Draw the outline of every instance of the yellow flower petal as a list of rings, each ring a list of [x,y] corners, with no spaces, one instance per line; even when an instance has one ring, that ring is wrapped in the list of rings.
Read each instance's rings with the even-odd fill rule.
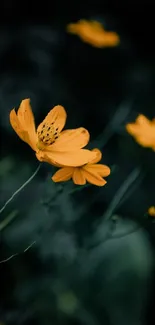
[[[91,172],[86,170],[87,169],[83,169],[84,176],[87,181],[88,182],[94,185],[99,186],[103,186],[107,183],[101,176],[96,173]]]
[[[98,148],[94,148],[93,150],[92,148],[92,152],[96,152],[96,158],[91,161],[90,164],[95,164],[99,162],[102,158],[102,154],[100,150]]]
[[[94,153],[89,150],[84,149],[80,149],[76,151],[60,152],[56,151],[48,152],[49,151],[43,152],[40,151],[36,153],[38,160],[50,163],[53,165],[53,164],[57,166],[66,166],[75,167],[80,166],[86,164],[93,159],[95,159],[96,155],[95,151]]]
[[[59,137],[52,145],[48,147],[48,150],[53,152],[54,151],[61,152],[70,151],[74,151],[82,148],[86,146],[89,141],[90,136],[88,131],[84,128],[80,128],[69,130],[62,131]],[[93,156],[96,157],[96,155]]]
[[[55,182],[58,182],[67,181],[71,179],[74,169],[74,167],[65,167],[60,169],[52,176],[52,180]]]
[[[24,131],[22,127],[16,114],[15,109],[12,109],[10,113],[10,122],[12,127],[17,134],[20,138],[22,140],[26,142],[27,142],[27,132]]]
[[[117,33],[116,32],[112,32],[106,31],[105,30],[102,24],[96,21],[94,21],[80,20],[79,22],[70,24],[67,27],[67,31],[70,33],[78,35],[83,41],[92,45],[93,46],[100,48],[105,47],[109,47],[118,45],[120,43],[120,39]]]
[[[144,147],[149,147],[153,149],[154,151],[155,143],[155,125],[154,121],[151,121],[141,114],[141,115],[138,116],[135,123],[130,123],[126,125],[126,129],[128,133],[132,135],[139,144]]]
[[[142,126],[146,125],[150,125],[151,123],[151,122],[147,117],[142,114],[139,114],[139,115],[136,119],[135,123],[141,125],[141,126],[144,125]]]
[[[101,164],[88,164],[84,166],[83,169],[89,172],[94,174],[98,174],[103,177],[106,177],[110,175],[110,168],[108,166]]]
[[[14,108],[12,111],[11,109],[10,116],[10,122],[12,127],[16,133],[20,138],[22,140],[31,146],[32,149],[35,150],[35,143],[32,142],[29,135],[27,131],[25,131],[20,123],[16,113]]]
[[[68,24],[66,29],[69,33],[76,34],[78,30],[78,25],[74,24],[75,23],[71,23],[69,24]]]
[[[103,31],[101,32],[105,31],[104,27],[103,26],[100,22],[92,20],[89,22],[91,23],[91,27],[95,29],[93,30]]]
[[[36,146],[37,138],[35,126],[34,117],[31,107],[30,103],[30,99],[23,99],[21,103],[18,110],[17,115],[19,122],[23,130],[27,132],[28,134],[29,140],[28,144],[32,147],[33,150],[36,150]]]
[[[82,168],[74,168],[74,172],[72,177],[74,184],[79,185],[84,185],[86,184],[86,180],[84,176],[84,174]]]
[[[67,116],[66,112],[63,106],[59,105],[58,105],[51,109],[50,111],[47,115],[45,119],[43,121],[38,127],[37,129],[37,133],[40,133],[38,132],[42,131],[44,124],[46,128],[47,129],[51,127],[52,127],[53,130],[59,134],[62,130],[64,127],[66,122]]]

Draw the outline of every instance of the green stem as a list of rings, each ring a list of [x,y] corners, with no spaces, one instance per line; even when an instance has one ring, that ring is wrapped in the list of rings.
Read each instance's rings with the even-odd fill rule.
[[[14,192],[12,196],[8,199],[4,205],[0,210],[0,214],[4,211],[6,207],[13,199],[25,186],[31,182],[31,181],[35,176],[38,172],[41,166],[41,165],[40,163],[36,170],[30,178],[18,189]],[[0,231],[6,227],[15,217],[18,214],[16,210],[15,212],[14,212],[8,216],[5,220],[0,223]]]

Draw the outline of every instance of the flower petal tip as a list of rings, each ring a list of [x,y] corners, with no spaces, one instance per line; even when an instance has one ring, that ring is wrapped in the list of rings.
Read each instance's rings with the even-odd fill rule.
[[[134,134],[135,124],[133,123],[128,123],[127,125],[126,123],[125,129],[126,127],[126,131],[130,134]]]

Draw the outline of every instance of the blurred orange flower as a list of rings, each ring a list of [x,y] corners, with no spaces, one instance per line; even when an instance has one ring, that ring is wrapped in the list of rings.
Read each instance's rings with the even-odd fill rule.
[[[148,214],[153,217],[155,217],[155,206],[151,206],[148,210]]]
[[[52,180],[55,182],[69,181],[72,177],[73,182],[78,185],[85,185],[86,181],[94,185],[100,186],[104,186],[107,182],[106,181],[103,177],[107,177],[110,173],[110,169],[108,166],[101,164],[97,164],[101,159],[102,158],[102,154],[99,149],[93,149],[92,152],[96,153],[96,158],[92,158],[92,160],[88,163],[79,167],[74,167],[68,166],[70,167],[64,167],[60,169],[53,175]]]
[[[95,47],[101,48],[104,47],[111,47],[116,46],[120,43],[120,39],[117,33],[113,32],[105,31],[103,25],[97,21],[93,21],[81,20],[76,23],[74,23],[68,24],[67,29],[68,32],[74,34],[78,35],[82,40],[83,41]]]
[[[36,156],[39,161],[47,162],[54,165],[69,166],[80,166],[86,164],[97,156],[96,152],[92,152],[86,149],[81,149],[88,144],[90,135],[86,129],[81,127],[76,129],[62,131],[65,125],[67,116],[65,109],[60,105],[55,106],[48,114],[41,124],[40,124],[36,131],[35,125],[34,118],[30,104],[30,99],[26,99],[21,101],[18,111],[16,115],[15,109],[11,110],[10,115],[10,122],[13,128],[19,137],[25,142],[30,145],[32,149],[36,152]]]
[[[139,115],[136,120],[135,123],[130,123],[126,125],[126,129],[128,133],[132,135],[139,144],[144,147],[148,147],[155,151],[155,119],[152,120],[152,121],[148,119],[143,115]]]

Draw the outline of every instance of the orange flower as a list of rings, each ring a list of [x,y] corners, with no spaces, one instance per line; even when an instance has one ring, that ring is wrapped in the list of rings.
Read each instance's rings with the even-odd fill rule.
[[[92,21],[80,20],[80,21],[76,23],[72,23],[67,26],[67,31],[70,33],[78,35],[82,40],[83,41],[95,47],[101,48],[104,47],[111,47],[116,46],[120,43],[120,39],[117,33],[115,32],[111,32],[105,31],[103,25],[100,23],[96,21]]]
[[[21,102],[18,110],[17,115],[14,108],[10,113],[10,122],[13,128],[18,135],[22,140],[30,145],[32,149],[36,152],[36,156],[39,161],[43,161],[58,166],[79,166],[87,163],[92,160],[96,158],[96,153],[82,148],[88,144],[89,138],[89,132],[84,128],[80,128],[69,130],[62,131],[66,122],[67,115],[65,110],[62,106],[58,105],[53,108],[48,114],[42,123],[38,127],[36,131],[33,113],[30,104],[30,99],[26,99]]]
[[[153,217],[155,217],[155,206],[151,206],[148,210],[148,214]]]
[[[141,146],[145,147],[149,147],[153,149],[155,152],[155,119],[152,120],[152,121],[148,119],[143,115],[139,115],[137,118],[135,123],[130,123],[126,125],[126,129],[128,133],[130,133]]]
[[[108,166],[101,164],[97,164],[101,159],[102,158],[102,154],[99,149],[93,149],[92,152],[96,153],[96,158],[94,158],[86,164],[82,166],[78,167],[64,167],[60,169],[53,175],[52,180],[55,182],[69,181],[72,177],[73,182],[78,185],[85,185],[87,181],[92,184],[99,186],[103,186],[107,183],[105,179],[103,179],[103,177],[107,177],[110,173],[110,169]]]

